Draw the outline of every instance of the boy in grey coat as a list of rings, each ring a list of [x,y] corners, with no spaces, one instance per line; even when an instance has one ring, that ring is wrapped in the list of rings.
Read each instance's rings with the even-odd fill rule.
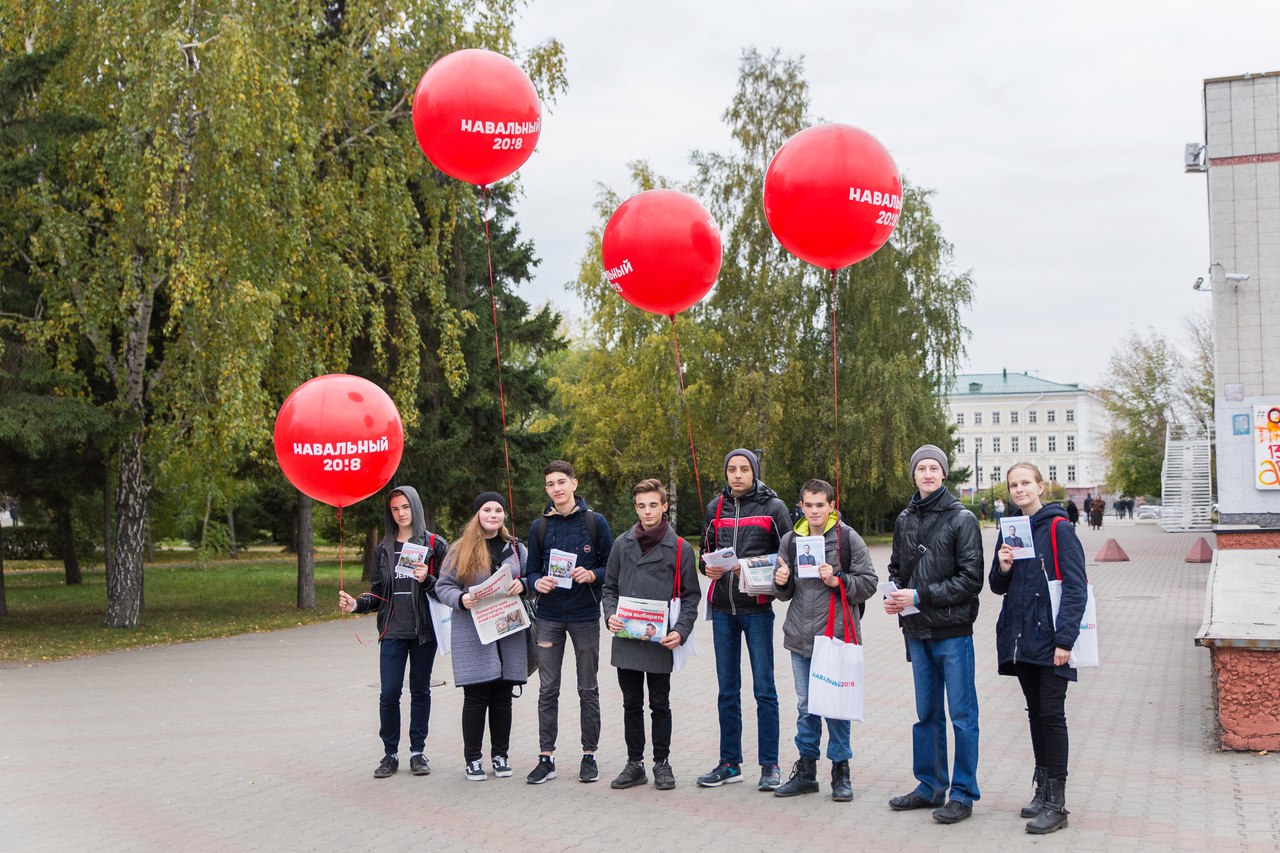
[[[672,721],[669,699],[674,650],[685,643],[695,628],[700,591],[694,549],[677,536],[666,517],[668,507],[666,490],[658,479],[644,479],[633,488],[633,500],[639,522],[615,541],[609,557],[603,592],[603,604],[609,630],[616,634],[625,627],[617,615],[620,596],[666,601],[678,597],[680,602],[680,614],[660,642],[613,637],[610,662],[617,668],[624,706],[624,728],[629,760],[620,775],[611,783],[615,790],[648,783],[643,764],[645,741],[644,718],[644,687],[647,678],[651,710],[655,787],[662,791],[674,788],[675,780],[669,762]]]
[[[832,596],[843,587],[853,621],[852,632],[860,639],[858,604],[867,600],[877,589],[878,580],[863,539],[850,527],[842,522],[834,506],[835,491],[828,482],[812,478],[801,487],[804,516],[782,540],[774,579],[777,599],[790,602],[783,628],[784,646],[791,654],[798,708],[796,744],[800,756],[788,781],[773,792],[776,797],[788,797],[820,790],[816,777],[823,718],[808,713],[808,687],[814,637],[825,632]],[[827,757],[832,761],[832,800],[846,803],[852,800],[849,761],[852,756],[850,721],[826,718],[828,733]],[[796,537],[823,535],[825,547],[818,578],[800,578],[789,568],[797,564]],[[834,632],[841,637],[844,631],[842,607],[836,608]]]

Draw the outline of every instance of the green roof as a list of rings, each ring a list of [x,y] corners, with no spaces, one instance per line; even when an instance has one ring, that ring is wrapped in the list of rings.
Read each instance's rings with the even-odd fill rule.
[[[1015,394],[1034,394],[1076,392],[1081,390],[1078,384],[1065,384],[1048,381],[1022,373],[1011,373],[1006,371],[1001,373],[984,373],[960,374],[955,377],[947,393],[948,398],[982,395]]]

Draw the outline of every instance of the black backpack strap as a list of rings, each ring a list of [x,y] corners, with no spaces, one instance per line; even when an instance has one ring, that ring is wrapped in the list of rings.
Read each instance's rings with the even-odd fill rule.
[[[598,561],[599,547],[599,542],[597,524],[597,513],[588,509],[586,511],[585,522],[590,542],[595,551]]]
[[[535,520],[534,524],[536,528],[536,537],[540,553],[545,554],[545,547],[547,523],[544,515]]]

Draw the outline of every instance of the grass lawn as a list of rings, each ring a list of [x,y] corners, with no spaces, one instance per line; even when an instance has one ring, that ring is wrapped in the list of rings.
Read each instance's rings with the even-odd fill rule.
[[[296,609],[296,558],[274,552],[249,552],[238,560],[221,560],[200,568],[191,552],[157,552],[158,561],[145,567],[145,600],[140,627],[133,629],[111,629],[103,626],[106,604],[105,574],[101,568],[85,569],[81,586],[65,586],[61,563],[49,561],[6,561],[4,575],[9,615],[0,619],[0,662],[51,660],[157,644],[188,641],[284,628],[341,617],[336,607],[339,573],[336,552],[321,551],[317,556],[316,577],[317,610],[303,611]],[[346,587],[355,594],[368,588],[360,580],[361,566],[358,552],[346,555],[343,574]]]

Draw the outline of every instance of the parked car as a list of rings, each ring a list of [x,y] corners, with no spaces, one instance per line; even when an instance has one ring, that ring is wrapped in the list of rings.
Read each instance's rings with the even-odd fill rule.
[[[1159,520],[1162,516],[1162,505],[1154,504],[1145,504],[1136,508],[1135,513],[1135,519],[1140,520],[1144,519],[1153,520]]]

